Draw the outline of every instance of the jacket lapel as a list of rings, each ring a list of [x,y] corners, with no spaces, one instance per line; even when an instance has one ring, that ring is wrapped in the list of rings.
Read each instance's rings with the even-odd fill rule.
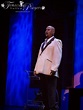
[[[44,41],[41,48],[41,50],[42,50],[41,55],[44,50],[46,49],[47,46],[54,40],[55,37],[54,37],[46,44],[46,46],[44,47]],[[44,48],[43,48],[44,47]]]

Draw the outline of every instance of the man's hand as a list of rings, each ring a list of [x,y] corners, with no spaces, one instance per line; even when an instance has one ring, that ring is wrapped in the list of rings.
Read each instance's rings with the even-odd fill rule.
[[[55,75],[55,71],[51,70],[50,74],[52,75],[50,76],[54,76]]]
[[[33,72],[34,76],[36,76],[36,71]]]

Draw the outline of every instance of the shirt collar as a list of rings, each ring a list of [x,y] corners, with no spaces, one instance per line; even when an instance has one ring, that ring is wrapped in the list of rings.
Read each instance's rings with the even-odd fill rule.
[[[45,41],[49,42],[53,37],[54,39],[54,36],[50,37],[48,40],[46,37]]]

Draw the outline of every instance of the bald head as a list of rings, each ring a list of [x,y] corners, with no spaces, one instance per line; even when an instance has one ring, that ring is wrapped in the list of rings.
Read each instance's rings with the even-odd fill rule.
[[[45,34],[47,38],[49,38],[53,36],[54,36],[55,32],[55,28],[52,26],[47,26],[46,29]]]
[[[48,29],[49,27],[52,31],[54,35],[55,32],[55,28],[52,26],[47,26]]]

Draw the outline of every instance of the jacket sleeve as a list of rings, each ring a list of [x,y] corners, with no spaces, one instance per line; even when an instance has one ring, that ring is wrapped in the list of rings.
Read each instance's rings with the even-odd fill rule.
[[[38,59],[41,53],[41,49],[42,43],[41,46],[40,46],[37,58],[38,61]],[[36,71],[36,68],[37,62],[37,60],[35,65],[34,71]]]
[[[52,61],[51,70],[56,71],[57,71],[61,61],[62,55],[62,41],[60,40],[59,40],[55,41],[55,42],[53,50],[53,54]]]

